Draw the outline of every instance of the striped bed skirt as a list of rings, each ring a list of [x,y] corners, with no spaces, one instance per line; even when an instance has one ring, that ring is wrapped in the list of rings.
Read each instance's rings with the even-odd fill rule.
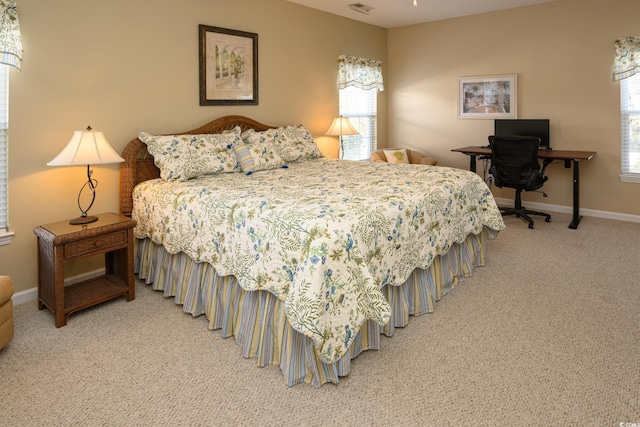
[[[245,358],[255,358],[258,366],[279,365],[288,386],[304,382],[316,387],[328,382],[338,383],[341,376],[346,376],[351,370],[350,362],[365,350],[380,349],[380,335],[393,336],[395,328],[407,326],[410,317],[432,312],[436,302],[466,277],[472,276],[474,267],[485,265],[484,254],[486,242],[496,237],[498,233],[486,227],[477,235],[470,234],[463,242],[454,244],[447,254],[436,257],[429,269],[415,269],[401,286],[384,285],[383,292],[390,304],[392,313],[391,319],[384,327],[370,320],[364,322],[348,352],[339,360],[331,364],[324,363],[319,359],[312,340],[292,328],[285,315],[283,302],[267,291],[244,291],[238,284],[234,276],[219,276],[209,263],[196,263],[183,253],[170,254],[163,247],[146,239],[137,241],[135,261],[135,271],[138,277],[167,297],[171,297],[194,317],[204,314],[210,330],[220,330],[224,338],[234,336]]]

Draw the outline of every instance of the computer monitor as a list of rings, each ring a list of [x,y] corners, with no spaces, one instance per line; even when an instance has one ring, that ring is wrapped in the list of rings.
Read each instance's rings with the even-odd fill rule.
[[[550,149],[550,142],[549,119],[496,119],[494,123],[494,135],[506,135],[529,136],[539,137],[541,141],[540,145],[541,149]]]

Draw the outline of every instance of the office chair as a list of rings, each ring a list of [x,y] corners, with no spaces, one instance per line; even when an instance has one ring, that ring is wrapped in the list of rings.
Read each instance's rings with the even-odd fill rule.
[[[512,215],[525,219],[529,224],[530,229],[534,229],[534,222],[529,215],[537,215],[544,216],[546,222],[551,222],[551,216],[545,213],[526,209],[522,206],[521,195],[522,191],[535,191],[541,188],[548,178],[544,173],[548,163],[544,162],[541,169],[538,157],[540,138],[525,136],[489,136],[489,144],[492,152],[490,171],[497,187],[504,187],[516,189],[514,208],[500,208],[503,216]]]

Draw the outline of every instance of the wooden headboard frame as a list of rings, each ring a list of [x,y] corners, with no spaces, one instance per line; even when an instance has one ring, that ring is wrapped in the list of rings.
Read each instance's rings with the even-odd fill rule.
[[[120,168],[120,212],[122,215],[131,216],[133,205],[132,192],[134,187],[139,183],[160,177],[160,170],[155,166],[153,157],[148,153],[146,144],[136,137],[128,143],[122,153],[124,160]],[[249,129],[253,129],[257,131],[262,131],[276,127],[263,124],[247,117],[235,115],[231,115],[218,118],[202,126],[192,130],[184,132],[176,132],[171,134],[215,134],[220,133],[225,130],[230,130],[238,126],[244,131]]]

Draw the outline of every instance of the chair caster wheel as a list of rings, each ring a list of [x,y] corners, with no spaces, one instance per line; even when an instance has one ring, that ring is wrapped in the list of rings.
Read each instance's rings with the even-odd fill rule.
[[[528,227],[530,229],[534,229],[534,225],[533,224],[529,224]]]
[[[547,217],[546,219],[545,217],[545,222],[551,222],[551,217]]]

